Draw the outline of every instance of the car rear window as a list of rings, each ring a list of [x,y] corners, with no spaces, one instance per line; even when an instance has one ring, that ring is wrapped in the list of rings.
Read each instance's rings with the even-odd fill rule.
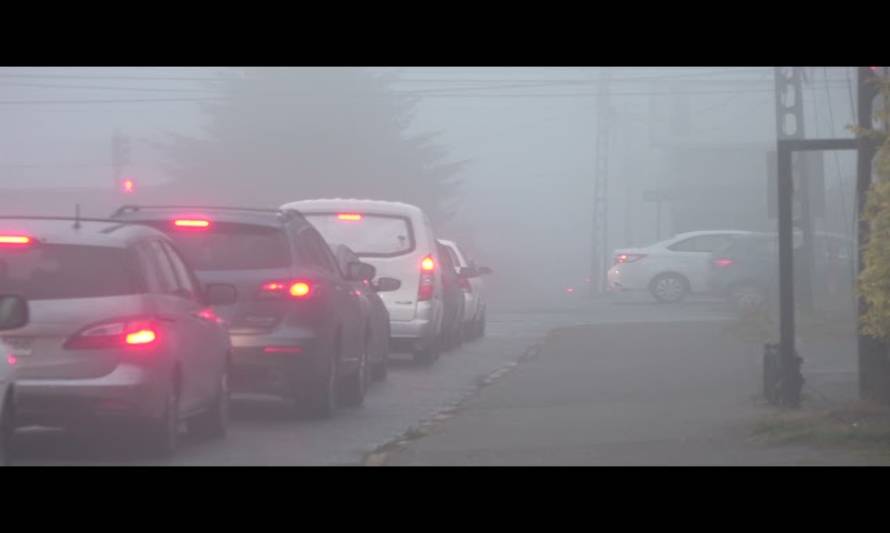
[[[397,216],[360,214],[356,213],[303,213],[306,218],[328,242],[342,243],[350,248],[357,256],[390,257],[407,254],[415,249],[413,229],[409,219]]]
[[[131,250],[111,247],[51,244],[38,244],[26,249],[0,250],[0,293],[17,293],[30,300],[45,300],[102,297],[145,293],[144,281],[140,271],[138,260]]]
[[[167,225],[160,226],[173,240],[177,248],[195,271],[218,271],[272,269],[291,266],[291,260],[289,244],[283,229],[279,228],[246,224],[219,223],[202,230],[172,229]]]

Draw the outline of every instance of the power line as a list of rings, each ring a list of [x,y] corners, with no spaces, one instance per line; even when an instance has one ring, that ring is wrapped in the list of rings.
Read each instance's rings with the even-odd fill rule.
[[[42,83],[16,82],[5,82],[0,82],[0,86],[14,86],[44,88],[75,89],[106,90],[123,91],[158,92],[207,92],[212,91],[209,89],[166,88],[146,87],[123,87],[107,86],[85,85],[73,85]]]
[[[0,105],[65,104],[104,104],[127,103],[149,103],[172,102],[199,102],[218,101],[224,99],[221,97],[216,98],[212,97],[204,98],[167,98],[145,99],[93,99],[71,100],[0,100]]]

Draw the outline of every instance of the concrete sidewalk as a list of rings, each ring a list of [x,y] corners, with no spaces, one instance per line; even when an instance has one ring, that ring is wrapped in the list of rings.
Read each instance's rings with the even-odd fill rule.
[[[756,400],[760,385],[760,347],[754,343],[745,343],[727,332],[725,325],[717,322],[587,325],[551,333],[538,357],[521,365],[465,403],[455,416],[434,427],[431,433],[387,454],[385,465],[864,465],[866,459],[841,452],[797,446],[761,446],[750,441],[752,422],[767,411]]]

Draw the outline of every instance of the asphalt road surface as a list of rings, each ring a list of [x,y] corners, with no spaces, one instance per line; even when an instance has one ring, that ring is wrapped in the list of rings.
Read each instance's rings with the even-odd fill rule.
[[[646,302],[623,304],[569,300],[557,309],[490,312],[487,337],[445,354],[431,367],[418,366],[406,356],[396,356],[386,381],[373,384],[362,408],[341,410],[333,419],[320,421],[295,418],[283,403],[273,398],[237,397],[233,400],[230,435],[222,441],[202,441],[186,437],[178,453],[170,460],[149,460],[132,451],[127,439],[113,433],[77,435],[46,428],[25,429],[17,434],[13,444],[13,460],[16,465],[360,465],[368,453],[393,440],[439,412],[477,393],[482,380],[520,358],[554,328],[588,324],[627,324],[658,321],[665,322],[722,321],[728,316],[715,305],[703,302],[667,307]],[[627,368],[630,373],[643,361],[630,361]],[[557,390],[563,385],[554,381]]]

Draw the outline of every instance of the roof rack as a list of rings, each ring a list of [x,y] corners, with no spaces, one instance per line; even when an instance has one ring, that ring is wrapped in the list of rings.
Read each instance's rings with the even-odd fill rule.
[[[187,205],[135,205],[130,204],[121,206],[111,216],[117,216],[129,212],[137,212],[146,209],[196,209],[217,210],[238,211],[264,213],[272,213],[283,214],[292,216],[299,212],[294,209],[264,208],[258,208],[227,206]]]

